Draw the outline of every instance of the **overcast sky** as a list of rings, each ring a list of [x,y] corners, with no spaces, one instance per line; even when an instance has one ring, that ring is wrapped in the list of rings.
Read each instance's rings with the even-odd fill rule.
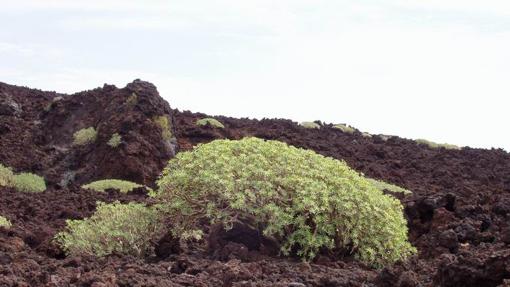
[[[475,147],[500,147],[510,150],[510,1],[478,0],[351,0],[241,0],[196,1],[146,0],[142,1],[68,0],[0,0],[0,81],[8,83],[61,92],[72,93],[109,83],[122,87],[137,77],[153,82],[172,107],[217,115],[257,118],[268,117],[290,118],[296,121],[320,120],[335,123],[347,123],[363,131],[396,135],[408,138],[424,138],[435,141]]]

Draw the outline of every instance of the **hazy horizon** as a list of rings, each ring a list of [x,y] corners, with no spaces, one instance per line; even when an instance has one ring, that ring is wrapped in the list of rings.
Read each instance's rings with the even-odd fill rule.
[[[424,138],[435,142],[485,148],[503,148],[510,152],[510,142],[506,125],[510,120],[509,106],[510,46],[510,3],[503,1],[462,1],[456,0],[406,1],[402,0],[360,1],[307,0],[209,1],[98,1],[21,0],[3,3],[0,13],[0,22],[5,29],[0,30],[0,82],[65,93],[73,93],[98,87],[106,83],[122,87],[136,78],[152,82],[173,108],[233,117],[265,118],[287,118],[298,122],[319,120],[329,123],[346,123],[369,133],[394,135],[406,138]]]

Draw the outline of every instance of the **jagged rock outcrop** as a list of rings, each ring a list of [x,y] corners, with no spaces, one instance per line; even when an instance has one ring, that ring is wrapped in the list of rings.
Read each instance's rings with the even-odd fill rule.
[[[167,102],[161,97],[153,84],[139,80],[135,81],[120,89],[112,85],[105,85],[101,88],[69,95],[50,93],[2,84],[0,86],[0,93],[6,107],[12,107],[13,112],[3,116],[0,120],[0,130],[3,130],[1,147],[13,151],[17,158],[0,158],[1,162],[20,170],[29,170],[44,175],[49,183],[61,187],[70,184],[83,184],[94,180],[108,178],[124,179],[148,185],[152,185],[167,161],[174,156],[177,148],[172,110]],[[92,126],[97,132],[97,140],[85,145],[73,145],[73,136],[75,132]],[[120,135],[120,144],[115,147],[107,145],[113,134]],[[26,106],[22,104],[30,97],[36,105]],[[32,162],[32,166],[26,166],[26,162]],[[21,159],[19,150],[23,150]],[[27,161],[25,157],[33,157]]]

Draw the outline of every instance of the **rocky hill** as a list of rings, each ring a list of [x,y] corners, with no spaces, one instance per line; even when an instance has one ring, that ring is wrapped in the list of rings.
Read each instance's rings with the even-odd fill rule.
[[[23,193],[7,187],[0,187],[0,213],[10,219],[13,225],[10,229],[0,228],[0,286],[508,286],[510,278],[510,155],[504,151],[466,148],[459,150],[432,148],[401,138],[344,132],[324,123],[320,129],[307,129],[289,120],[277,119],[252,120],[217,117],[226,127],[222,130],[194,124],[203,114],[173,110],[159,95],[154,84],[136,80],[123,88],[107,85],[103,87],[70,95],[42,91],[0,83],[0,162],[18,172],[27,171],[44,176],[49,187],[44,193]],[[99,179],[112,178],[128,180],[153,187],[156,179],[168,160],[181,150],[188,150],[197,144],[221,138],[238,139],[247,136],[284,141],[292,145],[313,150],[321,154],[346,161],[351,167],[368,176],[394,183],[413,191],[412,195],[401,198],[410,230],[409,238],[420,253],[408,262],[378,270],[370,268],[347,258],[318,257],[311,265],[292,258],[270,256],[227,238],[213,254],[197,245],[177,250],[166,237],[157,243],[157,257],[146,260],[117,256],[102,258],[65,256],[52,240],[53,235],[65,226],[65,220],[88,217],[94,212],[97,201],[150,202],[144,191],[138,190],[125,194],[110,190],[103,194],[80,188],[83,184]],[[91,145],[76,145],[75,132],[91,127],[97,132],[97,139]],[[114,133],[120,136],[120,143],[114,147],[108,144]]]

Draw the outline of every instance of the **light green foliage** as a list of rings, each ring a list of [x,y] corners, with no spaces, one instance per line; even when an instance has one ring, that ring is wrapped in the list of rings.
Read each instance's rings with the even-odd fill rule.
[[[4,165],[0,164],[0,186],[12,187],[19,191],[24,192],[43,192],[46,188],[46,184],[44,178],[40,176],[34,174],[28,173],[24,173],[14,174],[11,168],[3,166]]]
[[[373,184],[376,188],[382,191],[387,190],[391,192],[395,193],[412,194],[412,192],[408,190],[393,184],[389,183],[383,181],[370,178],[366,178],[369,182]]]
[[[363,137],[368,138],[372,138],[372,135],[371,134],[367,132],[363,132],[362,135]]]
[[[439,146],[444,148],[446,149],[457,150],[461,150],[462,148],[458,146],[457,145],[444,143],[445,144],[440,144]]]
[[[110,147],[114,148],[118,147],[121,143],[122,141],[122,137],[117,133],[113,133],[111,137],[107,143]]]
[[[2,216],[0,216],[0,227],[9,228],[12,226],[12,225],[8,219]]]
[[[94,190],[99,192],[103,192],[107,189],[113,189],[118,190],[123,193],[126,193],[136,188],[144,186],[133,182],[115,179],[107,179],[105,180],[101,180],[90,183],[82,186],[83,187],[81,188]]]
[[[88,127],[90,128],[85,128],[75,132],[73,136],[74,138],[73,144],[76,145],[87,145],[87,144],[95,142],[95,141],[97,137],[97,132],[94,127]]]
[[[310,129],[320,129],[320,125],[314,122],[302,122],[299,124],[305,128]]]
[[[153,118],[153,121],[161,128],[162,132],[162,138],[165,140],[169,140],[172,138],[171,123],[167,116],[163,116],[165,115],[161,116],[157,116]]]
[[[224,127],[224,125],[219,121],[213,118],[205,118],[198,120],[196,123],[197,126],[206,126],[208,125],[216,128],[220,128],[223,129]]]
[[[20,173],[13,176],[13,186],[16,190],[24,192],[31,192],[35,193],[42,192],[46,190],[46,184],[44,178],[40,176],[30,173]]]
[[[137,94],[133,92],[127,99],[126,104],[131,107],[135,106],[138,102],[138,96]]]
[[[326,157],[309,150],[299,149],[277,141],[266,141],[255,138],[247,138],[238,141],[219,140],[197,146],[193,151],[180,153],[170,161],[158,182],[159,190],[156,197],[166,204],[165,208],[172,220],[172,233],[183,238],[200,236],[200,220],[207,219],[214,223],[222,223],[228,230],[236,220],[252,220],[251,226],[258,226],[265,235],[273,237],[281,243],[281,250],[285,255],[294,250],[305,259],[312,259],[321,248],[345,248],[351,251],[362,261],[378,266],[404,259],[416,251],[407,240],[407,228],[401,203],[391,196],[384,195],[381,191],[355,171],[349,168],[345,162]]]
[[[8,167],[6,167],[1,164],[0,165],[0,186],[12,186],[13,184],[13,179],[14,175],[12,171],[13,170]]]
[[[122,254],[140,257],[146,256],[152,253],[152,240],[162,234],[163,228],[158,211],[139,203],[134,203],[122,204],[117,201],[111,204],[98,203],[96,212],[89,218],[81,220],[67,220],[67,229],[61,232],[56,235],[56,240],[68,254],[75,255],[94,255],[99,257],[114,254]]]
[[[459,150],[462,149],[458,146],[451,144],[446,144],[448,143],[441,144],[437,143],[424,139],[416,139],[416,141],[417,143],[429,146],[429,147],[434,149],[438,148],[442,148],[455,150]]]
[[[355,129],[351,127],[344,124],[337,124],[332,127],[340,130],[342,131],[342,132],[351,134],[355,132]]]

